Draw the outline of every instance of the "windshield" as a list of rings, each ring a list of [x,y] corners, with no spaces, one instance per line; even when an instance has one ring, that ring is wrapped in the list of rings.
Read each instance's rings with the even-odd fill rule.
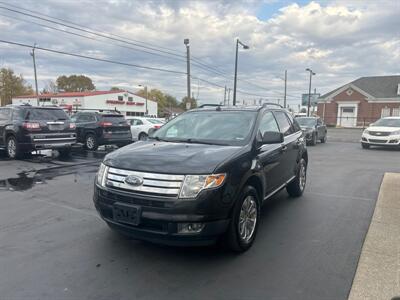
[[[23,109],[20,111],[20,115],[23,120],[29,120],[29,121],[33,120],[37,121],[42,120],[50,121],[48,120],[68,120],[69,118],[67,114],[61,109],[39,108],[30,108],[28,109]]]
[[[172,141],[177,142],[181,141],[185,142],[204,143],[232,145],[242,145],[246,143],[250,136],[256,117],[256,112],[244,111],[232,111],[228,112],[216,111],[198,111],[183,114],[177,117],[156,131],[153,137],[167,141]]]
[[[301,118],[296,118],[296,120],[300,126],[305,127],[311,127],[315,126],[316,122],[316,120],[315,118],[311,118],[299,117]]]
[[[392,119],[387,118],[385,119],[380,119],[377,121],[372,125],[370,126],[376,126],[393,127],[400,127],[400,118]]]
[[[149,119],[145,119],[151,123],[156,124],[163,124],[163,122],[159,120],[155,119],[147,118]]]

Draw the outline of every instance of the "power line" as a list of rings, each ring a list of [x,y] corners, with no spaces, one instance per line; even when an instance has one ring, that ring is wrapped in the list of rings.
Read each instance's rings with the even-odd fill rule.
[[[166,72],[170,73],[179,74],[186,74],[185,72],[181,72],[179,71],[160,68],[146,66],[116,61],[105,59],[97,58],[89,56],[72,53],[63,51],[57,50],[41,47],[36,46],[35,49],[55,53],[69,56],[83,58],[98,61],[127,66],[144,69],[156,71]],[[0,39],[0,43],[2,43],[14,45],[28,48],[32,48],[32,45],[31,45],[15,42],[3,40]]]

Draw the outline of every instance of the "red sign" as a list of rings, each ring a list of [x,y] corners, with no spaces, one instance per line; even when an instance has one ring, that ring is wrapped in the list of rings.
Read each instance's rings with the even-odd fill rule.
[[[122,105],[126,103],[124,101],[114,100],[106,100],[106,103],[109,104],[113,104]]]
[[[129,105],[142,106],[144,105],[144,103],[138,102],[128,102],[125,104]]]

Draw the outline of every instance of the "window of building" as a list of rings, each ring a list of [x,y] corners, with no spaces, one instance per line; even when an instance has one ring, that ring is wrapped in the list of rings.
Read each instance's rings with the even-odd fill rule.
[[[123,96],[118,96],[118,101],[123,101]]]
[[[384,107],[383,109],[382,107],[381,113],[381,117],[386,117],[390,116],[390,108],[386,107]]]
[[[400,108],[393,108],[392,112],[392,116],[400,116]]]
[[[133,97],[128,97],[128,101],[131,102],[133,101]]]

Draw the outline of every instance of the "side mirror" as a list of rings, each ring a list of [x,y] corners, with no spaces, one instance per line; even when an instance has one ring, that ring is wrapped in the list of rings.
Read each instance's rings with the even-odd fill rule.
[[[148,134],[151,138],[156,130],[155,128],[150,128],[148,132]]]
[[[262,144],[274,144],[283,143],[284,141],[284,137],[283,133],[277,132],[265,131],[262,138]]]

